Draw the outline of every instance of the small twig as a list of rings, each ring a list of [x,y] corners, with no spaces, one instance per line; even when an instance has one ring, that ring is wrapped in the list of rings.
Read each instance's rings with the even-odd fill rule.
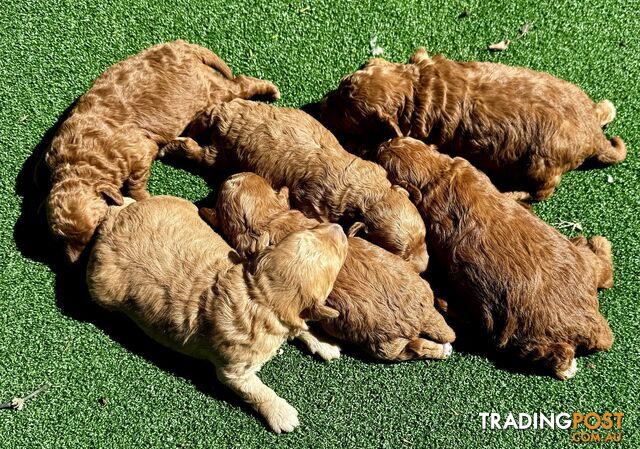
[[[558,223],[554,225],[558,228],[561,229],[571,228],[572,232],[581,231],[583,230],[581,223],[577,222],[571,222],[563,220]]]
[[[2,404],[0,404],[0,409],[7,409],[9,408],[17,410],[22,410],[27,402],[40,393],[48,389],[50,386],[49,384],[45,383],[27,395],[21,398],[17,397],[13,399],[9,402]]]
[[[520,28],[518,38],[522,38],[523,37],[530,31],[533,26],[533,24],[531,23],[526,23]]]

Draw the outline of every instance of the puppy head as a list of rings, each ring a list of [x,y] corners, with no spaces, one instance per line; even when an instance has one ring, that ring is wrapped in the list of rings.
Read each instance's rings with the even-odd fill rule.
[[[428,255],[425,241],[426,231],[424,223],[418,211],[409,198],[408,192],[399,186],[393,186],[384,197],[365,212],[363,218],[364,224],[363,229],[367,239],[410,262],[417,272],[422,272],[426,270],[428,261]],[[351,236],[354,228],[350,232]]]
[[[90,241],[97,227],[105,216],[110,205],[123,206],[124,200],[118,188],[108,183],[99,183],[95,185],[90,185],[75,179],[68,179],[54,185],[47,199],[47,218],[52,234],[64,242],[66,258],[71,263],[75,263],[80,257],[85,248]]]
[[[289,210],[288,188],[283,187],[277,193],[264,178],[252,173],[240,173],[232,176],[224,182],[219,191],[216,208],[217,223],[234,248],[244,257],[258,252],[269,245],[268,225],[272,217]]]
[[[378,163],[384,167],[390,180],[408,191],[411,199],[414,203],[418,203],[422,198],[421,192],[422,188],[438,175],[439,171],[443,170],[444,166],[442,160],[443,156],[438,152],[435,146],[426,144],[416,139],[405,137],[392,139],[379,146],[376,159]]]
[[[329,93],[321,100],[316,108],[319,120],[334,133],[364,136],[379,142],[386,139],[403,135],[399,120],[407,100],[413,98],[413,87],[419,75],[416,66],[391,63],[381,59],[373,59],[361,69],[343,79],[337,89]]]
[[[347,239],[341,227],[336,224],[322,224],[312,229],[295,232],[290,234],[277,244],[266,249],[254,260],[251,271],[257,279],[268,283],[268,301],[271,308],[278,314],[280,319],[292,328],[302,329],[307,328],[303,320],[316,320],[338,317],[337,311],[325,305],[326,299],[345,260],[348,246]],[[262,291],[267,291],[263,286]]]

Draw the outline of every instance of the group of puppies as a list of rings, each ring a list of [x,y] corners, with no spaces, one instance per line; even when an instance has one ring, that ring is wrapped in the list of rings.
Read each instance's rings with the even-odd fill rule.
[[[86,279],[92,298],[104,308],[126,312],[151,338],[179,351],[213,362],[218,378],[263,416],[273,432],[291,432],[298,424],[297,411],[255,375],[287,339],[298,338],[324,361],[341,355],[335,339],[353,345],[380,360],[446,359],[451,353],[456,331],[478,336],[487,347],[567,380],[576,373],[576,351],[609,350],[614,336],[599,310],[597,290],[613,286],[611,247],[606,237],[568,239],[537,217],[525,202],[551,196],[563,173],[590,159],[607,165],[623,160],[627,151],[621,138],[606,139],[602,128],[616,116],[614,106],[606,100],[596,104],[578,87],[543,73],[491,63],[459,63],[418,50],[406,65],[375,59],[342,80],[338,88],[306,110],[280,108],[250,99],[278,100],[278,88],[268,81],[233,74],[226,64],[208,49],[182,41],[157,45],[109,68],[75,104],[48,147],[44,160],[50,173],[51,189],[45,203],[50,232],[63,242],[70,263],[88,257]],[[154,158],[182,157],[230,177],[219,187],[216,205],[200,209],[182,198],[150,195],[146,188]],[[438,299],[422,274],[427,268]]]

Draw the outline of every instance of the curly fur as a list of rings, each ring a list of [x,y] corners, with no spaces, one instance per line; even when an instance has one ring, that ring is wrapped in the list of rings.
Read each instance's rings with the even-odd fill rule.
[[[597,289],[613,286],[613,273],[610,243],[603,237],[568,239],[518,203],[498,191],[486,176],[463,158],[452,158],[417,140],[410,138],[398,138],[383,144],[378,153],[378,161],[387,169],[391,179],[407,188],[427,224],[427,242],[434,266],[444,274],[452,315],[465,319],[498,348],[507,350],[524,359],[541,364],[563,379],[575,373],[575,349],[594,350],[608,350],[614,339],[607,321],[599,312]]]
[[[420,48],[408,64],[397,64],[374,58],[362,69],[344,78],[337,89],[326,96],[315,108],[322,123],[334,132],[370,137],[375,145],[390,137],[410,136],[437,146],[450,154],[463,157],[485,172],[501,190],[519,192],[522,199],[540,200],[551,195],[560,181],[561,174],[579,166],[588,158],[604,164],[621,162],[626,157],[626,146],[618,136],[608,141],[601,128],[615,118],[615,109],[610,101],[606,100],[596,104],[577,86],[547,74],[520,67],[511,67],[496,63],[451,61],[440,55],[430,57]]]
[[[454,332],[435,309],[433,294],[427,282],[411,269],[406,261],[358,237],[350,237],[346,259],[327,301],[328,306],[341,312],[338,317],[320,320],[320,324],[327,333],[341,340],[357,345],[367,353],[381,360],[396,361],[423,358],[445,359],[451,352],[450,344],[455,338]],[[252,173],[241,173],[231,177],[221,186],[215,211],[203,208],[200,213],[212,224],[219,227],[231,244],[240,254],[249,255],[269,245],[277,244],[291,233],[316,227],[319,221],[305,217],[300,211],[289,209],[288,190],[285,186],[278,192],[274,191],[264,178]]]
[[[337,316],[337,312],[324,304],[347,253],[347,239],[339,225],[321,225],[313,229],[291,234],[277,245],[266,249],[250,260],[244,260],[201,220],[194,205],[183,199],[159,196],[124,207],[111,207],[97,233],[96,243],[91,252],[87,272],[87,281],[91,295],[97,303],[108,309],[125,312],[150,336],[166,346],[190,355],[209,360],[215,365],[218,378],[260,413],[275,432],[290,431],[298,424],[297,411],[259,380],[256,374],[287,338],[299,337],[316,352],[328,349],[310,335],[304,320]]]
[[[310,217],[336,222],[342,219],[363,221],[366,225],[366,238],[411,262],[419,272],[425,270],[428,259],[424,238],[424,224],[405,191],[389,182],[383,169],[376,164],[359,158],[346,152],[332,134],[309,115],[299,110],[274,107],[270,105],[242,100],[235,100],[214,108],[200,123],[193,127],[199,131],[192,133],[203,145],[202,149],[194,140],[173,142],[161,151],[168,153],[179,154],[202,164],[220,168],[225,166],[239,171],[252,171],[265,178],[276,188],[288,186],[295,206]]]
[[[107,200],[112,204],[122,204],[121,188],[125,184],[131,197],[140,200],[149,197],[146,187],[151,165],[160,146],[177,137],[195,117],[215,104],[238,97],[249,98],[255,95],[269,95],[273,98],[280,97],[277,88],[269,82],[241,76],[233,78],[231,71],[222,60],[208,49],[182,41],[177,41],[154,46],[109,68],[77,102],[53,139],[44,158],[51,174],[52,188],[46,203],[48,220],[52,233],[66,243],[66,252],[70,261],[75,261],[83,250],[107,209]]]

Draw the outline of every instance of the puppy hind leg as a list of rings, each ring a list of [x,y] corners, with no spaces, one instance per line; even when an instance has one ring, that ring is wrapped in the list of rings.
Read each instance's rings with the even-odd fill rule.
[[[586,350],[591,351],[608,351],[612,346],[614,341],[614,337],[608,322],[599,312],[593,325],[587,342],[583,345]]]
[[[542,344],[535,342],[521,351],[521,356],[528,361],[536,363],[547,369],[556,376],[559,380],[566,380],[574,376],[577,371],[577,363],[575,357],[575,348],[566,343],[558,343]]]
[[[224,384],[230,388],[261,415],[266,421],[269,426],[275,433],[290,432],[299,425],[298,414],[297,410],[293,407],[285,400],[280,397],[270,388],[261,382],[255,373],[249,372],[236,366],[224,366],[216,369],[218,379]]]
[[[596,114],[600,122],[600,126],[604,127],[610,123],[615,119],[616,113],[616,109],[612,102],[606,99],[601,101],[595,105]]]
[[[547,179],[543,182],[541,186],[537,191],[532,194],[532,199],[536,201],[540,201],[549,198],[554,192],[559,184],[561,180],[561,170],[550,170]]]

